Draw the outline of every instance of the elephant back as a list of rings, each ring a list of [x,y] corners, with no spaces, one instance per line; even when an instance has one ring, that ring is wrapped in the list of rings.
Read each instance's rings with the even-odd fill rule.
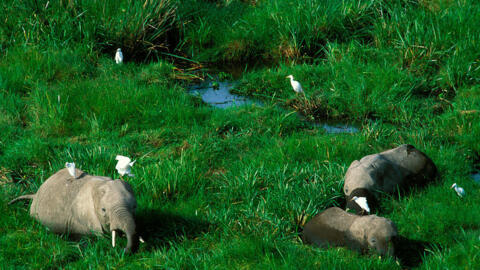
[[[74,199],[83,185],[85,185],[88,181],[89,176],[80,170],[76,169],[77,178],[76,179],[71,176],[66,168],[65,168],[52,175],[41,185],[34,198],[30,210],[30,215],[36,219],[56,233],[63,233],[67,232],[67,227],[68,221],[71,211],[71,206]]]
[[[314,244],[321,247],[329,245],[341,246],[345,245],[345,233],[357,217],[337,207],[332,207],[318,214],[305,224],[302,236],[303,241],[308,244]]]

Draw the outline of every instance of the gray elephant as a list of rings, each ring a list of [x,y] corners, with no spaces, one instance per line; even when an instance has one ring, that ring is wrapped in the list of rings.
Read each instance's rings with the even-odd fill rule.
[[[393,240],[398,234],[395,224],[389,220],[375,215],[361,216],[349,213],[337,207],[332,207],[318,214],[314,217],[304,226],[302,238],[303,242],[307,244],[313,244],[320,247],[337,246],[345,246],[353,250],[364,253],[370,249],[382,255],[394,256],[394,249]]]
[[[379,193],[392,193],[398,190],[396,188],[406,189],[412,186],[422,186],[435,179],[437,172],[437,168],[431,159],[426,155],[411,145],[404,144],[392,149],[376,154],[368,155],[359,160],[353,161],[347,170],[343,187],[347,202],[347,208],[355,209],[358,214],[365,213],[353,199],[355,197],[365,197],[373,213],[378,204],[378,197]]]
[[[55,233],[75,235],[98,234],[105,232],[112,232],[112,242],[114,246],[116,232],[124,232],[128,240],[125,252],[135,251],[138,247],[139,238],[136,231],[136,226],[134,217],[137,204],[132,188],[127,182],[120,180],[113,180],[107,177],[89,175],[76,168],[77,178],[72,177],[66,169],[62,169],[50,177],[41,185],[36,194],[21,196],[11,201],[10,204],[23,199],[32,199],[30,210],[30,215],[39,221]]]

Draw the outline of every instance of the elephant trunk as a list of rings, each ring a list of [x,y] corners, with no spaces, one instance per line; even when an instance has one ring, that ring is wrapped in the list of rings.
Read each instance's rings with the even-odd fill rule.
[[[125,249],[125,253],[135,252],[138,248],[139,244],[139,238],[136,232],[136,226],[134,218],[132,213],[125,207],[117,207],[119,208],[114,208],[110,217],[110,229],[112,232],[112,244],[114,243],[115,231],[123,231],[127,238],[127,245]]]

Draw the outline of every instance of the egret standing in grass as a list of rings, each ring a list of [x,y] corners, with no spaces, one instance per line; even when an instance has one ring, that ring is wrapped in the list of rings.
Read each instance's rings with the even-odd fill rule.
[[[136,161],[131,162],[131,159],[127,157],[119,155],[117,155],[116,158],[117,162],[116,169],[121,176],[124,176],[125,174],[131,177],[134,177],[134,174],[131,173],[131,168],[135,162]]]
[[[75,163],[71,162],[73,163],[66,162],[65,165],[65,166],[68,170],[69,174],[75,178],[76,178]]]
[[[355,196],[351,199],[357,203],[365,212],[366,210],[367,214],[370,214],[370,209],[368,205],[366,197],[359,197]]]
[[[304,94],[303,88],[302,88],[301,84],[297,81],[294,80],[293,75],[289,75],[285,78],[290,78],[290,82],[293,89],[297,94],[302,93]]]
[[[115,60],[116,64],[121,64],[123,61],[123,54],[121,50],[121,48],[118,48],[115,55]]]
[[[463,197],[465,196],[465,192],[463,188],[459,186],[455,183],[450,187],[453,188],[455,190],[458,196]]]

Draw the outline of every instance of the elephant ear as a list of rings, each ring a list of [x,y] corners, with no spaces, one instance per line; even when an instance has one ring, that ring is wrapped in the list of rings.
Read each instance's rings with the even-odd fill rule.
[[[368,247],[367,236],[367,228],[369,224],[369,218],[367,217],[358,217],[351,225],[347,231],[346,234],[347,244],[348,242],[349,247],[362,253],[365,252],[366,248]]]
[[[103,184],[96,185],[92,190],[92,197],[94,204],[95,212],[100,219],[103,220],[106,216],[106,210],[101,201],[104,196],[106,192],[106,185],[102,183]]]
[[[130,192],[131,198],[132,198],[134,203],[133,206],[133,213],[135,213],[137,207],[137,203],[135,197],[135,195],[133,189],[129,183],[123,180],[115,180],[116,183],[121,183],[122,185],[129,194]]]

